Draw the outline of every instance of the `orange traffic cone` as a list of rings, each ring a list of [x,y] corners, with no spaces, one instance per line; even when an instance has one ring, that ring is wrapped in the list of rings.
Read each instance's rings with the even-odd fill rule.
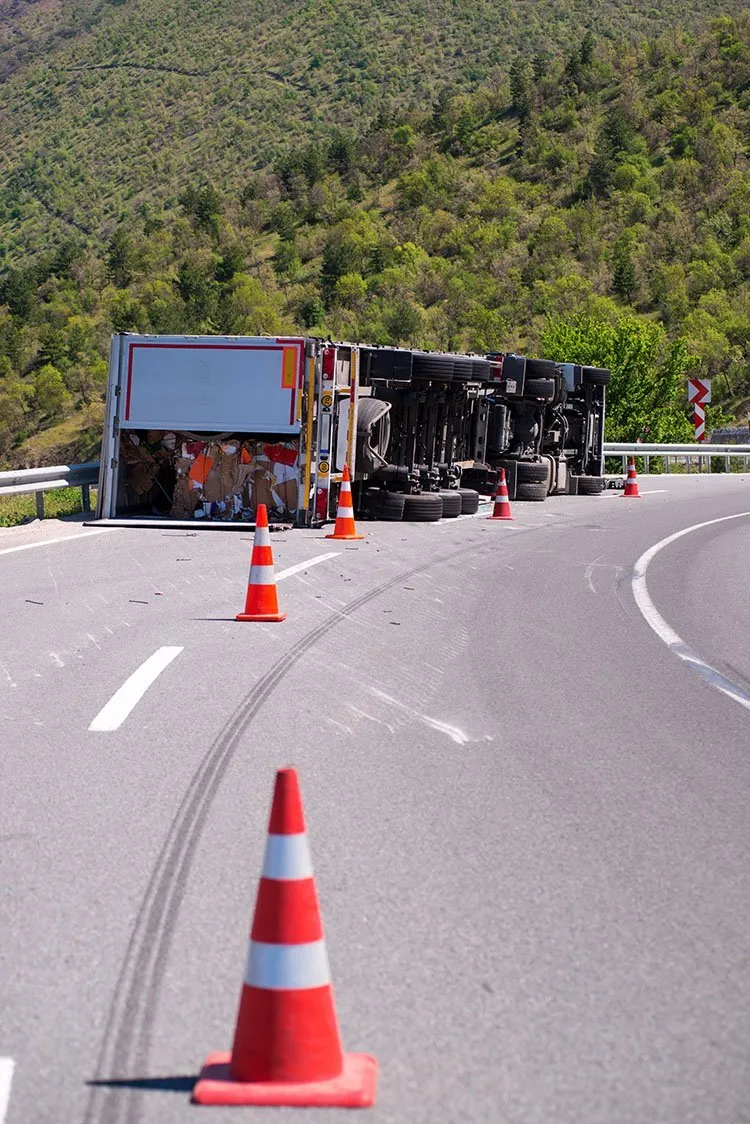
[[[634,457],[630,457],[628,465],[628,472],[623,497],[641,498],[638,487],[637,476]]]
[[[354,519],[349,468],[345,464],[343,472],[337,510],[337,515],[333,534],[325,535],[327,539],[350,540],[360,540],[366,537],[357,533]]]
[[[512,520],[513,518],[511,511],[506,480],[505,474],[505,470],[501,468],[496,493],[494,499],[494,503],[493,512],[489,519],[494,520]]]
[[[256,524],[244,612],[236,616],[236,621],[256,621],[277,622],[286,619],[287,614],[279,612],[266,505],[258,504],[256,515]]]
[[[367,1054],[343,1054],[337,1024],[326,948],[306,834],[297,774],[294,769],[280,769],[277,774],[263,868],[260,880],[232,1052],[209,1055],[191,1097],[198,1104],[368,1107],[374,1103],[378,1062]]]

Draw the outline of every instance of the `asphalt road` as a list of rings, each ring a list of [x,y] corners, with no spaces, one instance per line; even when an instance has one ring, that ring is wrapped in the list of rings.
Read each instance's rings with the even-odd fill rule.
[[[171,1124],[197,1118],[323,1122],[335,1117],[324,1110],[226,1110],[191,1107],[188,1092],[206,1054],[230,1046],[276,766],[299,766],[345,1048],[376,1053],[381,1067],[376,1124],[739,1124],[750,1119],[750,888],[748,884],[749,709],[713,689],[670,651],[641,616],[631,593],[632,566],[645,550],[677,530],[742,512],[749,515],[687,533],[655,556],[646,577],[655,609],[696,653],[750,694],[750,478],[641,478],[642,501],[627,501],[618,493],[514,506],[513,525],[468,518],[434,525],[368,524],[363,544],[330,543],[317,531],[274,536],[276,572],[337,549],[338,555],[281,580],[282,625],[239,624],[250,549],[249,534],[118,529],[81,538],[82,525],[44,524],[0,533],[1,928],[0,957],[0,1056],[14,1060],[7,1124]],[[115,731],[89,731],[94,716],[142,663],[164,645],[182,648]],[[59,536],[69,541],[16,549]]]

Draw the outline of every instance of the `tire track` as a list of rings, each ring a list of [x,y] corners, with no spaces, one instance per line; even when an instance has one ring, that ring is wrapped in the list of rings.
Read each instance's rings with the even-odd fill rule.
[[[184,796],[159,855],[136,920],[112,1000],[83,1124],[139,1124],[143,1102],[137,1087],[126,1088],[128,1080],[146,1080],[155,1011],[171,947],[172,935],[194,856],[212,801],[247,728],[291,669],[325,635],[360,608],[408,578],[467,553],[485,553],[495,545],[478,546],[476,541],[397,575],[338,610],[305,635],[263,675],[224,726],[197,769]]]

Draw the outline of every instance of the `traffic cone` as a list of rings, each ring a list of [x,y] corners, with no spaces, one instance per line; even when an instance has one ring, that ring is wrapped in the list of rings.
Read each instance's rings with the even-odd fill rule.
[[[629,457],[627,477],[623,497],[641,498],[638,487],[637,476],[634,457]]]
[[[494,520],[512,520],[513,518],[511,511],[506,480],[505,474],[505,470],[501,468],[496,493],[494,499],[493,514],[487,519]]]
[[[279,612],[276,583],[274,575],[272,550],[268,525],[267,509],[265,504],[258,504],[256,515],[256,524],[244,612],[236,616],[236,621],[256,621],[277,622],[286,619],[287,614]]]
[[[262,874],[260,880],[232,1052],[210,1054],[193,1089],[192,1101],[206,1105],[256,1105],[368,1107],[374,1103],[378,1062],[370,1055],[342,1053],[322,924],[306,834],[297,773],[289,767],[277,772]]]
[[[337,510],[337,515],[333,534],[325,535],[327,539],[350,540],[360,540],[366,537],[357,533],[354,519],[349,468],[345,464],[343,472]]]

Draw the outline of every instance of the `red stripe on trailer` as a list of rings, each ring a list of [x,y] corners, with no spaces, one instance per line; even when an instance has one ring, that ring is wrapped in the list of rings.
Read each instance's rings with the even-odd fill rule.
[[[248,351],[283,351],[285,346],[280,344],[258,345],[222,344],[220,345],[202,344],[152,343],[131,343],[129,347],[125,413],[125,421],[129,420],[130,416],[133,359],[135,349],[185,350]],[[291,403],[290,424],[294,423],[295,418],[296,392],[292,387],[290,393]]]
[[[271,944],[304,944],[322,939],[324,935],[319,910],[315,883],[313,878],[279,881],[261,877],[259,884],[257,900],[251,936],[251,940]]]

